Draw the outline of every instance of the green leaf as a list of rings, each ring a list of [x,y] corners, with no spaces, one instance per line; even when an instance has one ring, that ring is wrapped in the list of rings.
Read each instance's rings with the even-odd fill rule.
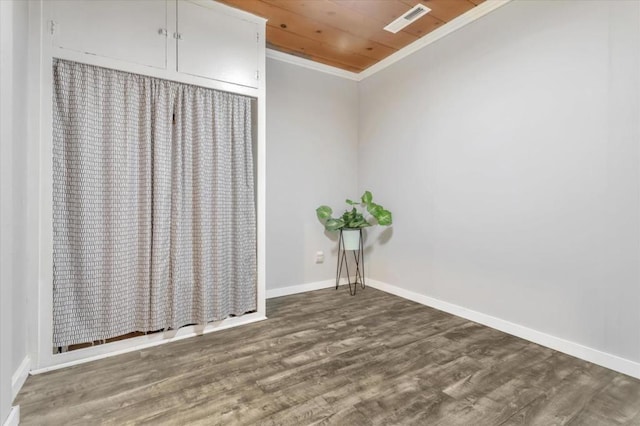
[[[349,207],[342,214],[339,218],[332,218],[333,211],[330,207],[323,205],[317,208],[316,212],[319,220],[325,225],[325,229],[329,231],[335,231],[344,228],[360,229],[378,224],[384,226],[392,225],[392,214],[382,206],[373,202],[373,197],[371,191],[365,191],[361,197],[361,201],[356,201],[348,199],[344,200]],[[365,207],[368,214],[366,219],[364,216],[364,209],[361,207]]]
[[[340,229],[344,227],[345,226],[345,222],[343,220],[339,219],[333,219],[333,218],[326,221],[325,225],[325,229],[329,231],[335,231]]]
[[[324,221],[330,218],[333,212],[331,208],[327,206],[323,205],[316,209],[317,216],[320,221]]]
[[[372,193],[369,191],[365,191],[361,198],[363,204],[369,205],[372,201]]]
[[[364,219],[360,218],[357,218],[348,223],[348,227],[351,228],[360,228],[363,223],[365,223]]]
[[[383,210],[383,207],[379,205],[374,203],[370,203],[367,207],[367,211],[373,216],[376,217],[376,216],[379,212]]]
[[[383,226],[387,226],[392,224],[392,215],[390,211],[386,210],[381,210],[375,217],[379,224]]]

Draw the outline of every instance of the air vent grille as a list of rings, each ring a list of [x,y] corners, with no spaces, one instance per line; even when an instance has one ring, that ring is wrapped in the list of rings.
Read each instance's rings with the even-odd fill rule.
[[[423,5],[418,5],[417,7],[413,9],[408,13],[402,16],[406,20],[412,21],[420,15],[426,13],[426,9]]]
[[[428,13],[431,9],[426,6],[421,4],[418,4],[412,8],[404,14],[385,27],[384,26],[384,30],[394,33],[394,34],[401,30],[421,17]]]

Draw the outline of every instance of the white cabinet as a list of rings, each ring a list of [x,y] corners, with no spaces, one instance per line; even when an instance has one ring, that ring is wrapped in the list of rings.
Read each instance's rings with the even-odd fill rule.
[[[186,1],[179,1],[177,11],[178,35],[178,71],[189,74],[238,84],[253,87],[258,87],[259,27],[257,23],[224,13],[199,4]]]
[[[64,49],[159,68],[166,68],[167,60],[167,12],[168,2],[164,0],[137,0],[101,1],[55,0],[52,4],[53,45]]]
[[[259,88],[260,55],[265,51],[260,47],[260,34],[264,34],[264,20],[212,1],[192,0],[57,0],[48,2],[51,8],[52,41],[58,57],[128,70],[126,64],[142,65],[167,71],[167,78],[174,79],[178,73],[254,88]]]

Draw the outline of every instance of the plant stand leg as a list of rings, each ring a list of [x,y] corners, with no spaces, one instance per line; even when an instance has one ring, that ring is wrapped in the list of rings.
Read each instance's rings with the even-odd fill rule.
[[[348,280],[349,290],[351,295],[355,295],[356,285],[352,290],[352,284],[350,280],[350,276],[348,267],[347,252],[345,248],[342,230],[340,230],[338,258],[336,278],[336,291],[338,288],[343,266],[346,270]]]
[[[342,255],[344,260],[343,262],[345,266],[349,288],[349,291],[351,295],[355,295],[356,288],[355,284],[352,291],[352,285],[353,284],[350,279],[350,276],[348,267],[348,263],[347,259],[346,250],[343,250]]]
[[[355,280],[353,284],[354,284],[354,288],[353,295],[357,292],[357,288],[358,284],[362,282],[362,279],[360,269],[359,261],[360,251],[358,250],[354,250],[353,253],[354,260],[356,265]]]
[[[344,257],[343,255],[345,250],[344,249],[344,245],[342,233],[342,230],[340,230],[339,241],[339,246],[337,263],[336,278],[336,282],[335,289],[337,290],[339,286],[339,282],[341,274],[343,261]]]
[[[364,251],[364,243],[363,239],[362,230],[360,230],[360,249],[359,247],[360,262],[362,265],[361,286],[363,290],[365,287],[365,272]]]
[[[336,272],[336,290],[338,289],[343,268],[346,269],[350,295],[356,295],[358,283],[363,290],[365,287],[364,252],[364,245],[363,241],[362,230],[360,230],[358,250],[352,250],[356,267],[354,279],[354,282],[351,281],[351,277],[349,272],[347,252],[344,241],[342,230],[340,230],[338,253]]]
[[[356,267],[355,279],[354,288],[354,295],[357,290],[358,282],[363,290],[365,288],[364,269],[364,248],[362,234],[362,230],[360,230],[359,246],[358,250],[354,250],[353,254]]]

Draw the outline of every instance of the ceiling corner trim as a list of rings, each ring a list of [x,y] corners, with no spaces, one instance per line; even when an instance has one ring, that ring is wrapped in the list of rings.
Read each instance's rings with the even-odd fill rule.
[[[441,27],[401,49],[374,65],[359,73],[350,72],[333,66],[327,65],[268,48],[266,50],[266,57],[283,62],[344,78],[355,81],[361,81],[371,76],[408,56],[480,18],[489,13],[512,1],[513,0],[487,0],[447,23]]]
[[[512,0],[487,0],[444,25],[389,56],[376,64],[357,74],[360,80],[367,78],[408,56],[451,33],[463,27],[489,13],[510,2]]]
[[[360,81],[361,79],[360,74],[348,71],[335,67],[316,62],[293,55],[278,51],[273,49],[267,48],[266,51],[266,57],[272,59],[291,64],[310,69],[332,75],[355,81]]]

